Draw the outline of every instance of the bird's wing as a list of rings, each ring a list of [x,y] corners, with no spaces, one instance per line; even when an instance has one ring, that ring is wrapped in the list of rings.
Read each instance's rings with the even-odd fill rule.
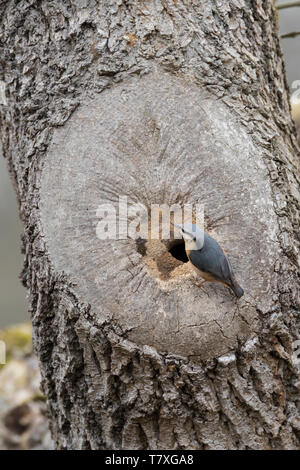
[[[230,283],[231,277],[231,269],[228,261],[226,257],[221,248],[216,250],[209,248],[207,249],[203,248],[202,250],[196,251],[191,251],[189,257],[193,265],[201,271],[211,274],[215,279],[223,282]]]

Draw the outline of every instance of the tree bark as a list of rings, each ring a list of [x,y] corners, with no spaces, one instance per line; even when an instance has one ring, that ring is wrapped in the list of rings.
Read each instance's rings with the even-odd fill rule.
[[[299,372],[293,349],[299,337],[299,295],[297,281],[299,262],[299,154],[290,109],[275,13],[272,0],[209,0],[201,2],[171,0],[127,1],[27,1],[4,1],[0,7],[1,31],[0,79],[5,82],[7,104],[0,105],[2,147],[17,191],[24,228],[22,239],[25,258],[22,280],[28,290],[36,350],[40,363],[53,436],[58,449],[296,449],[299,445]],[[171,258],[169,241],[146,242],[142,247],[133,240],[102,241],[96,237],[97,207],[106,201],[116,205],[118,195],[126,195],[130,201],[146,204],[205,203],[206,229],[224,246],[246,295],[236,302],[225,288],[213,284],[200,290],[192,282],[189,266]]]

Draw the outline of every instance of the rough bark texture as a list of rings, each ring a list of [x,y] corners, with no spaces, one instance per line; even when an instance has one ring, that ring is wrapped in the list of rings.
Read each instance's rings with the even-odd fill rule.
[[[146,1],[6,1],[0,6],[1,77],[6,84],[7,106],[0,106],[2,147],[16,186],[24,228],[23,241],[25,263],[22,278],[29,291],[36,350],[41,364],[44,391],[47,395],[52,433],[58,448],[103,449],[296,449],[299,445],[299,373],[292,359],[292,346],[299,334],[299,304],[297,278],[299,263],[299,161],[294,127],[291,119],[273,1],[209,0],[202,2],[166,0]],[[84,216],[85,204],[93,211],[101,201],[113,199],[126,186],[129,198],[136,199],[137,182],[130,185],[130,175],[146,183],[143,203],[205,202],[209,229],[227,249],[246,294],[237,304],[223,288],[212,286],[201,292],[192,286],[187,267],[178,266],[162,277],[155,247],[147,246],[143,252],[128,241],[120,278],[120,264],[109,265],[106,282],[100,265],[97,278],[96,264],[110,259],[108,245],[93,238],[95,215]],[[128,175],[122,167],[123,154],[129,155]],[[79,154],[86,145],[89,152],[83,165]],[[124,254],[123,241],[109,248]],[[146,176],[135,173],[134,158],[138,169],[145,167]],[[112,172],[107,161],[109,155],[116,171]],[[165,165],[168,171],[150,172]],[[134,266],[126,275],[128,259]],[[82,119],[92,115],[90,124]]]

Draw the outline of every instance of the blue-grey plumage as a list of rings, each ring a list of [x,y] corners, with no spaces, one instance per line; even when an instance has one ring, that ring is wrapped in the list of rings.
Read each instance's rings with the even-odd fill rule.
[[[189,259],[198,274],[206,281],[215,282],[219,282],[230,288],[239,299],[245,292],[239,285],[236,280],[229,262],[221,247],[216,240],[194,224],[183,224],[181,225],[173,223],[179,230],[184,239],[186,252]]]

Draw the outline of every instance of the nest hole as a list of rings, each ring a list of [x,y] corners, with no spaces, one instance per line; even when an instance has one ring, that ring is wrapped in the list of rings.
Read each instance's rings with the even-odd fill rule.
[[[184,265],[189,261],[185,251],[185,246],[183,240],[171,240],[166,241],[158,240],[152,240],[136,239],[136,248],[138,253],[142,255],[145,262],[153,276],[163,280],[167,280],[171,277],[174,270],[179,267]]]
[[[172,245],[168,250],[171,255],[176,259],[184,263],[186,263],[189,261],[185,250],[185,245],[184,241],[180,241],[175,244]]]

